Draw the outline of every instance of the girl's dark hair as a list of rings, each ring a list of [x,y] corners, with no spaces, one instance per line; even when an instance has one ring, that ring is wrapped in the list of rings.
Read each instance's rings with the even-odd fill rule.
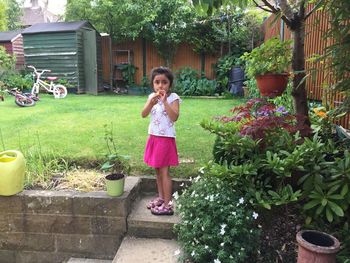
[[[173,73],[172,72],[169,68],[160,66],[160,67],[153,68],[151,72],[151,84],[153,88],[153,83],[154,79],[157,75],[161,75],[163,74],[169,79],[170,83],[169,87],[171,87],[173,83],[174,77]]]

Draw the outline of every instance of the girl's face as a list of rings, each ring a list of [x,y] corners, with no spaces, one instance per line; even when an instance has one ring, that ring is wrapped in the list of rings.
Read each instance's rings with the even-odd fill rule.
[[[166,92],[167,94],[170,88],[170,82],[168,78],[163,74],[160,74],[155,76],[153,82],[153,88],[155,92],[157,92],[161,90]]]

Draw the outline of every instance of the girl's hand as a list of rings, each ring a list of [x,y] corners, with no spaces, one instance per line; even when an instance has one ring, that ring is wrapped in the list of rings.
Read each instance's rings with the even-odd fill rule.
[[[158,103],[159,95],[158,93],[154,93],[150,96],[149,101],[151,105],[154,105]]]
[[[167,95],[165,91],[163,90],[159,90],[157,93],[158,98],[159,96],[160,101],[162,101],[164,103],[166,101]]]

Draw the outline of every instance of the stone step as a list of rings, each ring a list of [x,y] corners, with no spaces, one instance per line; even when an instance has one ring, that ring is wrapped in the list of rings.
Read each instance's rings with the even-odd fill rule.
[[[66,262],[69,263],[112,263],[112,260],[108,260],[94,259],[78,258],[71,258]]]
[[[138,238],[126,236],[123,240],[121,245],[113,261],[113,263],[165,263],[177,263],[180,256],[180,250],[178,245],[175,240],[166,239]]]
[[[146,207],[149,202],[156,194],[148,193],[143,193],[135,202],[127,220],[128,230],[128,236],[134,236],[140,238],[155,238],[172,239],[176,237],[173,231],[174,224],[179,223],[180,219],[178,215],[166,216],[167,215],[159,216],[153,215],[150,210],[146,208]]]

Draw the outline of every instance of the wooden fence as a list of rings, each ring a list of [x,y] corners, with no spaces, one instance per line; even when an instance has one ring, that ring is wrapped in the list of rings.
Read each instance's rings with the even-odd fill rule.
[[[310,75],[307,79],[306,83],[308,98],[312,100],[317,100],[321,101],[325,104],[327,103],[331,108],[342,103],[343,98],[341,94],[333,92],[328,89],[332,83],[332,73],[322,63],[306,61],[306,70]],[[322,11],[316,11],[307,19],[305,27],[306,34],[305,39],[305,48],[304,46],[306,60],[315,55],[324,55],[324,49],[331,44],[331,40],[324,37],[330,25],[328,15]],[[292,33],[287,27],[281,19],[276,19],[274,15],[271,15],[264,23],[263,27],[264,29],[264,41],[276,36],[283,40],[292,38]],[[350,113],[336,122],[346,128],[350,129]],[[313,68],[317,70],[311,74]],[[310,11],[311,6],[309,6],[307,11]]]
[[[156,48],[148,41],[143,42],[142,39],[120,43],[111,43],[109,36],[104,36],[102,39],[102,50],[103,72],[103,78],[104,82],[110,83],[113,76],[113,69],[115,64],[129,61],[137,68],[135,76],[135,80],[136,84],[140,84],[144,75],[149,78],[150,72],[153,67],[164,65],[164,61],[159,55]],[[200,72],[201,68],[201,56],[194,52],[188,44],[182,42],[179,46],[171,69],[175,72],[184,67],[190,67]],[[213,79],[215,76],[213,66],[217,61],[220,55],[205,55],[205,74],[208,79]]]

